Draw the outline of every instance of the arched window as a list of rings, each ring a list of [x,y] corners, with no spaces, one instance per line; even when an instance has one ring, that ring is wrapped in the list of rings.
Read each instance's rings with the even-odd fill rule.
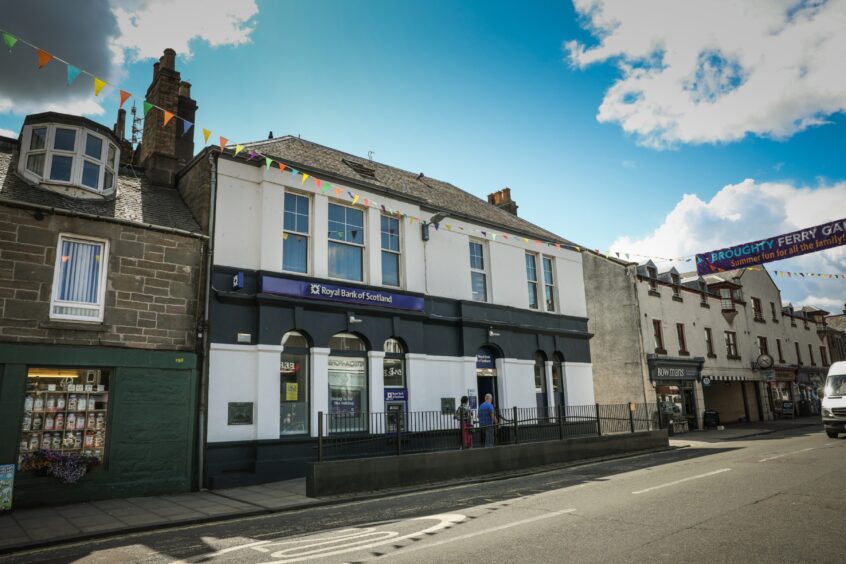
[[[366,343],[358,336],[351,333],[338,333],[329,340],[330,355],[328,362],[328,382],[329,394],[330,432],[367,431],[368,389]]]
[[[402,343],[398,340],[394,338],[390,338],[385,341],[384,346],[385,357],[383,370],[385,387],[392,387],[405,388],[405,349]]]
[[[281,355],[280,372],[280,436],[307,434],[309,421],[309,372],[308,368],[309,352],[308,340],[301,332],[291,331],[284,335],[282,339],[283,351]]]
[[[548,405],[547,400],[546,363],[546,356],[543,352],[539,351],[534,354],[534,374],[535,388],[538,411],[539,415],[545,412]]]
[[[565,406],[564,387],[563,377],[564,375],[564,359],[561,353],[556,352],[553,356],[552,375],[552,381],[555,405]]]

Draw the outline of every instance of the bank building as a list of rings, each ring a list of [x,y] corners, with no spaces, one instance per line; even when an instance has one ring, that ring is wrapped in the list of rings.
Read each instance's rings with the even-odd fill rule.
[[[444,181],[358,157],[293,136],[272,137],[243,147],[237,156],[231,150],[204,149],[180,174],[180,191],[213,234],[209,300],[209,335],[205,466],[207,487],[222,487],[301,476],[315,456],[319,414],[450,412],[466,394],[474,407],[490,392],[497,407],[554,408],[558,405],[593,405],[594,397],[581,254],[568,241],[519,217],[507,187],[484,201]],[[368,432],[366,416],[355,431]]]

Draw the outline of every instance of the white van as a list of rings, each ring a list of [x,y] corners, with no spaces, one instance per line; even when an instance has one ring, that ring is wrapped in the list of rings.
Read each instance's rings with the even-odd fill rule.
[[[822,417],[826,434],[831,438],[836,438],[839,433],[846,433],[846,361],[840,361],[832,364],[829,370],[825,386],[824,397],[822,401]]]

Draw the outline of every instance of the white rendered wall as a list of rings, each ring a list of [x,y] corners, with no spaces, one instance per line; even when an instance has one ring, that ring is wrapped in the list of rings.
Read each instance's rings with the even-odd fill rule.
[[[255,410],[255,403],[257,399],[257,355],[255,346],[220,345],[211,344],[209,363],[208,421],[207,437],[209,442],[219,442],[245,440],[255,440],[257,436],[255,424],[258,416]],[[254,402],[254,425],[228,426],[228,402]]]
[[[594,390],[591,363],[564,362],[564,379],[565,401],[567,405],[591,405],[595,404]]]
[[[533,408],[537,406],[537,402],[534,381],[534,361],[530,360],[506,359],[497,359],[498,385],[500,395],[498,408],[514,407],[527,408]]]

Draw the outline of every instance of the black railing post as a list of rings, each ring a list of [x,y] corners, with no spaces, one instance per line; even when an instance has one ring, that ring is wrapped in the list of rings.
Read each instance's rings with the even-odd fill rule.
[[[395,422],[396,430],[396,439],[397,443],[396,448],[396,452],[397,456],[401,456],[401,422],[403,414],[402,407],[400,406],[396,413],[397,413],[396,424]]]
[[[600,415],[600,407],[598,403],[595,404],[596,422],[597,432],[598,436],[602,436],[602,431]]]
[[[559,439],[564,441],[564,426],[562,414],[563,410],[560,403],[556,404],[559,433]]]
[[[514,441],[515,445],[519,443],[518,430],[518,409],[515,405],[512,409],[513,417],[513,423]]]
[[[635,405],[630,403],[629,408],[629,417],[630,427],[631,433],[635,433],[634,415],[634,411]]]
[[[321,410],[318,414],[318,463],[323,462],[323,444],[324,424],[324,420],[323,413]]]

